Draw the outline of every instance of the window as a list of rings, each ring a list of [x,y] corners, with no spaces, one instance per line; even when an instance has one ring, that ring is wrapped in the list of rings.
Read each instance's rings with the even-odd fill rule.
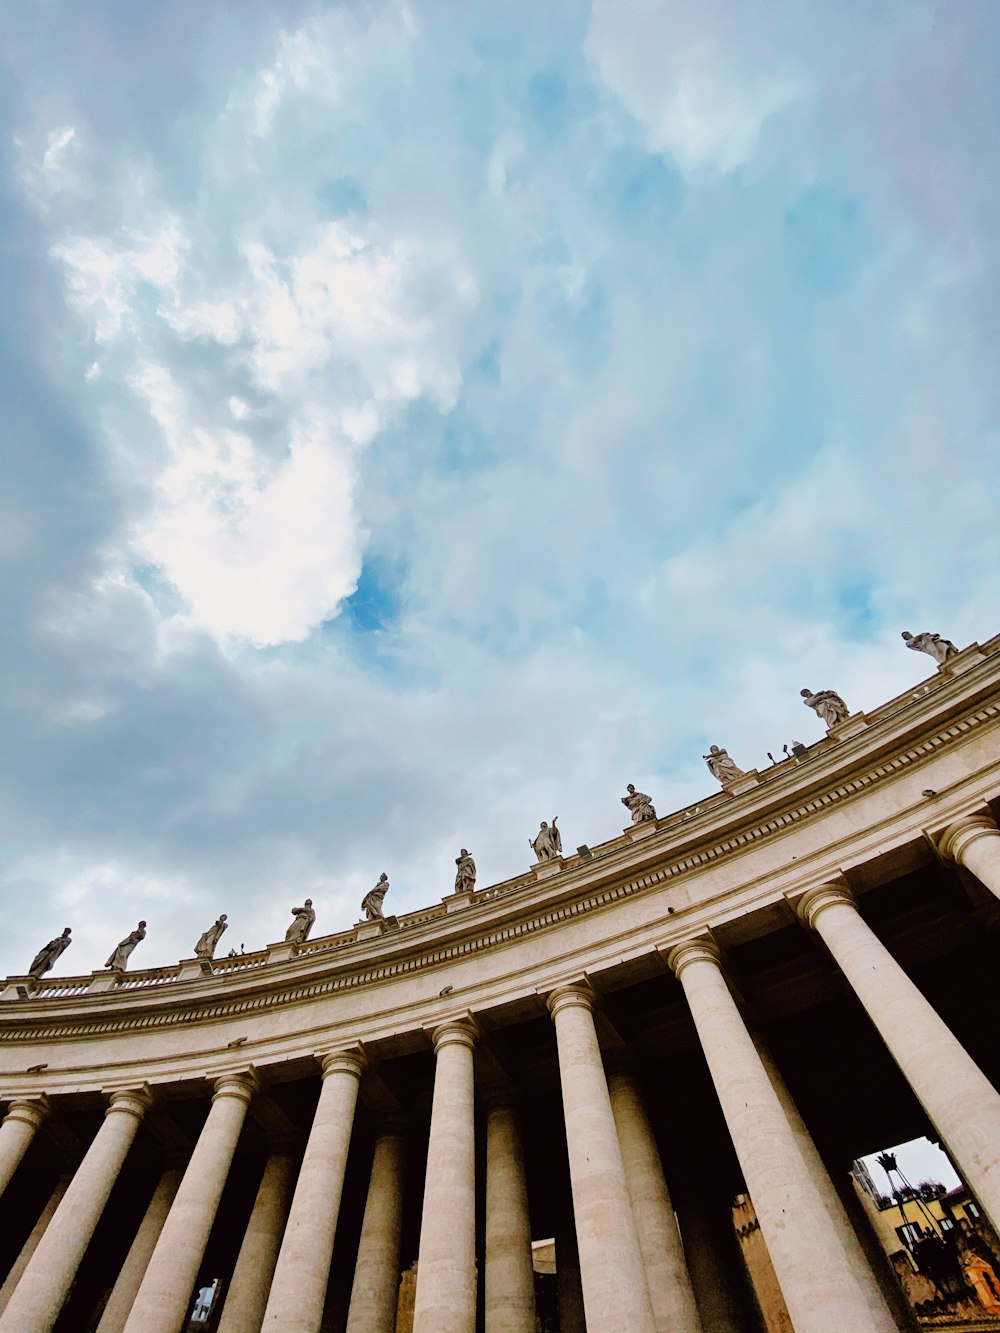
[[[896,1228],[896,1232],[903,1244],[909,1247],[921,1239],[922,1230],[919,1224],[906,1224]]]
[[[941,1219],[939,1224],[943,1232],[946,1232],[954,1229],[955,1225],[954,1219],[947,1217]]]
[[[971,1201],[970,1201],[965,1204],[965,1210],[968,1216],[975,1218],[979,1218],[980,1212],[978,1205]]]

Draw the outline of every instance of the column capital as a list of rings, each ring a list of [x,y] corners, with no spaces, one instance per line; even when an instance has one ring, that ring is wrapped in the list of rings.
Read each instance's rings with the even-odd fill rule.
[[[255,1069],[251,1066],[244,1070],[220,1074],[213,1081],[213,1089],[212,1102],[228,1097],[234,1097],[248,1104],[259,1088],[259,1082]]]
[[[983,837],[1000,837],[1000,829],[990,814],[985,810],[965,815],[953,821],[933,839],[941,856],[962,865],[964,853],[971,843]]]
[[[133,1087],[108,1091],[109,1103],[105,1116],[118,1112],[130,1114],[141,1122],[146,1112],[153,1103],[153,1096],[148,1084],[144,1083]]]
[[[546,997],[546,1004],[553,1019],[565,1009],[572,1007],[581,1007],[590,1012],[594,1011],[597,1001],[596,992],[587,980],[557,986]]]
[[[434,1027],[430,1034],[436,1056],[447,1045],[456,1044],[465,1046],[472,1051],[480,1034],[479,1026],[469,1014],[468,1016],[447,1021]]]
[[[706,935],[683,941],[675,945],[667,951],[666,960],[668,965],[678,978],[689,964],[695,962],[709,962],[721,971],[721,952],[715,941]]]
[[[51,1104],[44,1093],[34,1097],[17,1097],[10,1100],[8,1110],[3,1119],[3,1123],[10,1121],[19,1121],[29,1126],[36,1131],[51,1113]]]
[[[793,905],[798,916],[809,928],[815,928],[816,922],[820,914],[829,907],[837,905],[846,905],[857,911],[857,902],[852,892],[845,884],[831,882],[808,889],[795,900]]]
[[[360,1079],[367,1065],[367,1058],[361,1044],[325,1053],[320,1058],[323,1082],[333,1074],[345,1073]]]

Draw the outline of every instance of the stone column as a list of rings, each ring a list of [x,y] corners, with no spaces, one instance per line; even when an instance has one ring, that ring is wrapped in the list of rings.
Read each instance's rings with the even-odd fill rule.
[[[4,1311],[30,1259],[34,1253],[72,1178],[68,1173],[60,1177],[54,1189],[0,1289],[0,1315]]]
[[[247,1111],[257,1084],[255,1076],[250,1071],[223,1075],[215,1079],[211,1107],[147,1267],[124,1328],[124,1333],[178,1333],[184,1324],[205,1249]]]
[[[511,1096],[500,1094],[493,1097],[487,1109],[486,1128],[485,1307],[485,1333],[523,1333],[534,1328],[536,1319],[530,1219],[523,1153],[517,1114]]]
[[[680,1328],[689,1333],[700,1333],[702,1328],[676,1220],[664,1177],[661,1160],[642,1096],[633,1077],[625,1071],[617,1071],[608,1078],[608,1087],[655,1321],[657,1333],[673,1333]]]
[[[287,1151],[273,1151],[267,1158],[255,1201],[229,1286],[217,1333],[260,1333],[261,1326],[289,1207],[294,1176],[294,1160]]]
[[[708,1333],[764,1333],[764,1325],[757,1306],[756,1296],[734,1228],[730,1201],[719,1198],[716,1192],[699,1181],[691,1187],[687,1186],[675,1198],[688,1269],[701,1320],[701,1327]]]
[[[122,1333],[127,1319],[183,1176],[183,1170],[178,1167],[168,1167],[161,1175],[141,1223],[104,1309],[97,1333]]]
[[[969,870],[990,892],[1000,899],[1000,829],[989,814],[984,812],[964,817],[950,824],[937,839],[938,848],[942,855]]]
[[[50,1333],[65,1301],[88,1244],[151,1099],[148,1089],[144,1087],[113,1093],[103,1123],[83,1159],[0,1318],[0,1333]]]
[[[557,988],[547,1000],[555,1024],[575,1223],[587,1326],[603,1333],[657,1333],[641,1250],[593,1017],[594,994],[583,983]]]
[[[896,1333],[887,1310],[880,1321],[872,1312],[867,1285],[843,1247],[842,1238],[801,1155],[794,1134],[722,974],[719,953],[708,939],[683,942],[671,950],[667,959],[682,984],[726,1121],[796,1333],[840,1333],[847,1329],[878,1333]]]
[[[318,1333],[321,1324],[359,1085],[366,1060],[359,1048],[327,1054],[322,1061],[323,1079],[318,1103],[295,1188],[266,1307],[262,1328],[268,1333]]]
[[[819,935],[858,996],[896,1062],[995,1228],[1000,1228],[1000,1095],[860,915],[853,897],[843,885],[825,885],[807,892],[797,903],[799,914]]]
[[[351,1295],[346,1333],[391,1333],[395,1326],[400,1274],[399,1264],[403,1198],[405,1146],[401,1127],[390,1122],[379,1133],[375,1144],[368,1192]]]
[[[437,1027],[432,1034],[436,1058],[436,1066],[419,1247],[413,1333],[475,1333],[476,1312],[474,1071],[473,1052],[478,1030],[470,1020],[456,1020]]]
[[[571,1218],[567,1218],[565,1225],[557,1232],[555,1248],[557,1300],[560,1333],[587,1333],[585,1318],[579,1256],[574,1229]]]
[[[43,1096],[35,1098],[25,1098],[13,1100],[0,1126],[0,1195],[2,1195],[37,1131],[49,1113],[50,1107],[47,1098]]]

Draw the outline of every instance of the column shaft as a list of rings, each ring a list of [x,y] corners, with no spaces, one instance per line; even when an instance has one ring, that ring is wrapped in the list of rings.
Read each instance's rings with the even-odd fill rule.
[[[46,1098],[17,1099],[10,1104],[9,1109],[0,1126],[0,1195],[2,1195],[37,1131],[49,1112],[49,1106]]]
[[[104,1310],[96,1333],[121,1333],[136,1296],[182,1178],[183,1173],[180,1168],[170,1167],[162,1173]]]
[[[457,1022],[445,1024],[434,1032],[436,1067],[421,1225],[413,1333],[475,1333],[476,1309],[474,1078],[472,1053],[477,1031],[470,1022]]]
[[[557,1233],[555,1246],[557,1301],[560,1333],[587,1333],[585,1317],[579,1257],[575,1232],[571,1219],[567,1219],[566,1223]]]
[[[593,997],[586,986],[566,986],[554,992],[547,1001],[555,1023],[574,1213],[587,1326],[605,1333],[657,1333],[610,1099],[592,1014]]]
[[[375,1145],[368,1192],[351,1295],[346,1333],[394,1333],[400,1277],[399,1259],[404,1181],[404,1142],[400,1131],[390,1131],[379,1135]]]
[[[533,1328],[536,1320],[530,1220],[522,1145],[516,1112],[511,1102],[500,1100],[487,1111],[486,1135],[485,1308],[485,1333],[522,1333]]]
[[[321,1092],[299,1174],[270,1289],[262,1327],[268,1333],[318,1333],[322,1319],[346,1165],[364,1057],[361,1052],[352,1050],[328,1055],[324,1058]]]
[[[262,1322],[288,1211],[294,1175],[294,1161],[287,1152],[273,1152],[267,1158],[259,1188],[230,1283],[217,1333],[259,1333]]]
[[[843,1246],[841,1237],[802,1158],[795,1137],[722,974],[717,950],[707,941],[693,941],[672,949],[669,959],[682,984],[780,1286],[797,1333],[842,1333],[846,1329],[894,1333],[895,1327],[887,1312],[880,1321],[871,1309],[867,1286]]]
[[[124,1327],[124,1333],[179,1333],[188,1313],[196,1278],[256,1082],[251,1073],[220,1076],[216,1081],[210,1111],[145,1271]]]
[[[632,1076],[620,1071],[608,1079],[609,1092],[655,1321],[657,1333],[673,1333],[680,1328],[689,1333],[701,1333],[701,1324],[676,1220],[667,1188],[659,1153],[641,1094]]]
[[[0,1333],[50,1333],[66,1299],[80,1263],[150,1101],[145,1089],[114,1093],[102,1124],[68,1187],[0,1319]]]
[[[5,1310],[11,1295],[18,1283],[30,1259],[34,1253],[72,1178],[69,1174],[60,1177],[54,1189],[0,1289],[0,1315]]]
[[[833,884],[807,893],[799,904],[799,912],[819,934],[865,1008],[889,1050],[996,1229],[1000,1229],[1000,1096],[939,1016],[859,914],[850,893]]]

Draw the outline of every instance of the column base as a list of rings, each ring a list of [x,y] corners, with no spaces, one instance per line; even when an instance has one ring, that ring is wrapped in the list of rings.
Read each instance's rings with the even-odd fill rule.
[[[973,643],[950,657],[943,663],[938,666],[938,673],[947,680],[962,673],[986,659],[978,643]]]
[[[859,734],[869,725],[867,717],[862,711],[851,715],[841,723],[827,729],[829,737],[838,742],[848,739]]]
[[[738,796],[760,784],[760,780],[757,770],[750,770],[738,779],[728,782],[723,782],[722,786],[725,791],[734,796]]]

